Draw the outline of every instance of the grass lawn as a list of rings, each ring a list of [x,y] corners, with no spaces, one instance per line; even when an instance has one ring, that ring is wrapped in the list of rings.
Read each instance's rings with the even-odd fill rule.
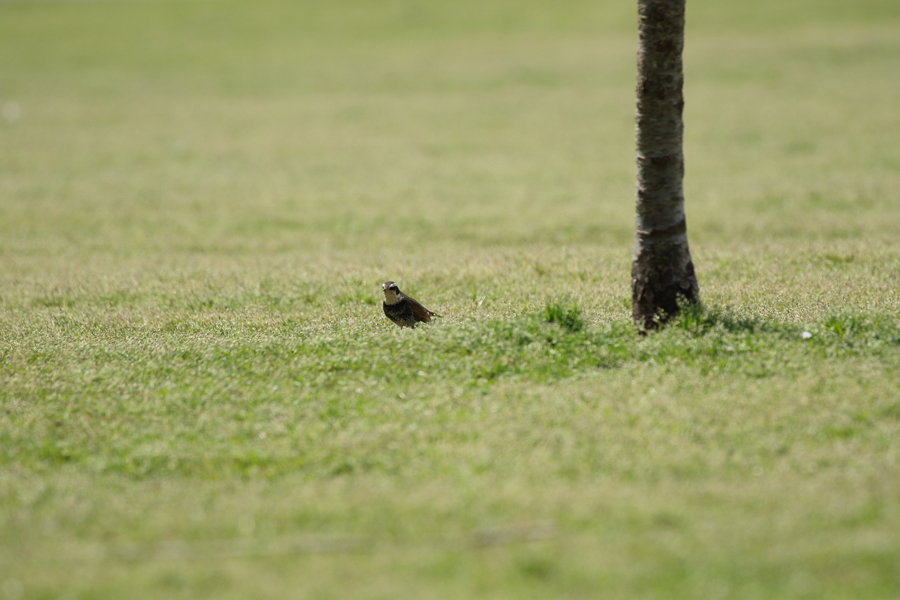
[[[660,333],[638,338],[630,323],[630,257],[633,232],[636,11],[633,1],[429,0],[5,1],[0,7],[0,600],[158,598],[517,598],[892,599],[900,597],[900,11],[897,0],[689,1],[686,51],[686,197],[690,239],[704,305]],[[427,327],[401,331],[382,316],[380,282],[390,279],[443,317]]]

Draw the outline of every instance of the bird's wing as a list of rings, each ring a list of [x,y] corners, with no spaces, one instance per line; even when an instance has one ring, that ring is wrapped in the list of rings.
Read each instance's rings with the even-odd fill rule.
[[[439,316],[427,309],[415,300],[407,296],[407,302],[412,312],[416,318],[423,322],[428,322],[432,316]]]

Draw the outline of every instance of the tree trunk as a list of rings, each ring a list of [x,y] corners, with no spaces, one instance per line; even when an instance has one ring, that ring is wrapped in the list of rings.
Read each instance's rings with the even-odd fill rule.
[[[682,145],[683,121],[683,91],[682,52],[684,41],[685,0],[638,0],[639,36],[636,125],[637,153],[636,230],[632,269],[633,317],[637,326],[644,330],[655,328],[677,313],[681,302],[692,303],[699,302],[699,291],[687,239],[682,181],[684,172]]]

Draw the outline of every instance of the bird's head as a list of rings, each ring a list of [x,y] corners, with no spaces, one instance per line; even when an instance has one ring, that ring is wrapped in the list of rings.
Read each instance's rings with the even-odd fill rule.
[[[387,305],[395,304],[401,300],[402,294],[396,284],[392,281],[383,282],[382,288],[385,295],[385,301]]]

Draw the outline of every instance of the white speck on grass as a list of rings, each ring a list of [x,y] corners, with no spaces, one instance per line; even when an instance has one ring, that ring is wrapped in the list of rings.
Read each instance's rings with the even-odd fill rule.
[[[812,335],[811,333],[807,331],[803,331],[801,334],[801,338],[805,340],[808,339],[809,339],[813,336]]]

